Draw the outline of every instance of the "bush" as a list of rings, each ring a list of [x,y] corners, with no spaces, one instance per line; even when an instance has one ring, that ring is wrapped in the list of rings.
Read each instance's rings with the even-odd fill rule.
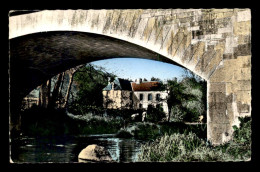
[[[146,123],[138,123],[137,126],[133,132],[134,133],[134,137],[137,139],[144,140],[151,140],[157,138],[159,135],[160,137],[160,126],[150,123],[144,122]]]
[[[166,118],[166,114],[164,112],[162,107],[161,106],[157,108],[153,107],[154,106],[149,105],[147,109],[146,121],[152,122],[156,123],[161,121]]]
[[[157,139],[152,143],[145,144],[141,146],[141,152],[138,157],[140,161],[160,161],[164,162],[169,161],[176,161],[176,162],[180,161],[184,162],[191,161],[218,161],[231,160],[232,158],[230,155],[219,150],[217,151],[210,148],[206,146],[206,142],[198,137],[193,133],[189,132],[187,135],[183,134],[177,134],[177,133],[170,135],[165,134],[165,135]]]
[[[121,138],[130,138],[134,136],[129,132],[125,130],[120,130],[116,135],[116,137]]]
[[[238,128],[237,126],[233,126],[234,131],[233,134],[233,139],[229,142],[225,144],[218,147],[216,148],[231,155],[234,159],[241,160],[247,160],[251,158],[251,132],[252,134],[251,127],[251,119],[250,117],[246,117],[244,118],[239,118],[240,123],[240,127]]]
[[[233,140],[225,144],[218,146],[213,147],[208,144],[205,140],[201,139],[195,134],[191,132],[182,134],[176,133],[170,135],[166,134],[164,136],[157,138],[154,142],[150,143],[143,144],[141,147],[141,152],[138,157],[139,161],[243,161],[251,159],[251,118],[240,118],[241,123],[239,128],[234,126]]]
[[[171,115],[170,122],[182,122],[186,113],[185,111],[182,111],[179,105],[175,105],[177,106],[173,106],[171,109]]]

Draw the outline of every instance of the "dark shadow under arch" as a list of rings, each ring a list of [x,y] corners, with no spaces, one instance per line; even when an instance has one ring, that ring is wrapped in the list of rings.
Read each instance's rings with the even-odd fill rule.
[[[16,104],[32,90],[48,79],[57,74],[75,66],[82,64],[104,59],[129,57],[138,58],[142,58],[160,61],[183,67],[171,60],[148,49],[138,45],[114,38],[102,35],[82,32],[64,31],[54,31],[52,32],[43,32],[31,34],[11,39],[10,42],[10,77],[11,105],[12,102]]]

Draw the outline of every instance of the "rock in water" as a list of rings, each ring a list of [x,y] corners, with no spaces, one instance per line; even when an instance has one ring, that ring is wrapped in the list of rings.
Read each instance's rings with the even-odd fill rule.
[[[86,148],[82,150],[78,156],[79,162],[85,162],[83,161],[81,160],[90,161],[113,161],[113,160],[110,154],[104,147],[96,145],[97,144],[93,144],[86,147]]]

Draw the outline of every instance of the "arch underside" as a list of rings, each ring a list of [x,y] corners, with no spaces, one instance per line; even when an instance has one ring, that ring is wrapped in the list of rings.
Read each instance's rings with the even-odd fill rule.
[[[125,57],[142,58],[155,60],[176,65],[183,67],[170,59],[166,57],[140,46],[114,38],[97,34],[71,31],[54,31],[50,32],[42,32],[23,36],[11,39],[10,42],[10,65],[11,99],[16,100],[20,100],[28,94],[32,90],[48,79],[55,75],[78,65],[100,60],[112,58],[121,58]]]

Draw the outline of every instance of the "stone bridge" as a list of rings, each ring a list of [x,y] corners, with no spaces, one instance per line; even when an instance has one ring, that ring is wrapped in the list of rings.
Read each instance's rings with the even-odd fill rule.
[[[207,137],[214,144],[221,144],[231,139],[232,126],[239,124],[238,117],[251,115],[251,9],[135,9],[137,10],[47,10],[19,15],[9,16],[10,62],[10,96],[11,124],[16,120],[13,114],[21,99],[33,89],[51,77],[74,66],[85,63],[107,58],[130,57],[152,59],[180,65],[192,71],[207,81]]]

